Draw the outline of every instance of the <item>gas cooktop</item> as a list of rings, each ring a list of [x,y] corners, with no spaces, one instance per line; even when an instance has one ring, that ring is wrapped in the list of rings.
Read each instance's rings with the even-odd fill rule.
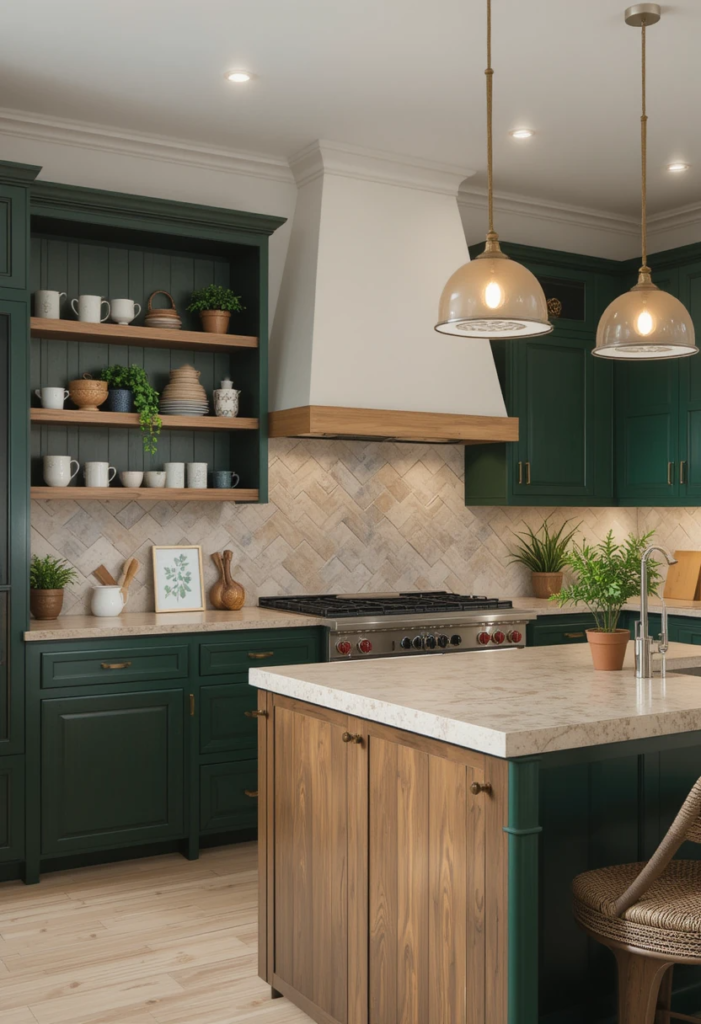
[[[473,595],[459,595],[444,591],[429,592],[412,592],[391,594],[347,595],[307,595],[258,598],[260,606],[336,619],[357,617],[398,615],[505,609],[512,608],[512,601]]]

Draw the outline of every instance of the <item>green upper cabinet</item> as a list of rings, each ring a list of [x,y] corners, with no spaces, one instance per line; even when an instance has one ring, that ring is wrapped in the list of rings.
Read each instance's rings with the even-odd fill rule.
[[[696,505],[701,497],[701,357],[698,355],[677,360],[679,383],[679,470],[678,479],[680,496]],[[679,269],[679,297],[689,311],[695,326],[698,345],[701,338],[701,262],[696,262]]]
[[[0,161],[0,290],[12,290],[25,291],[28,287],[28,256],[29,188],[41,168],[35,166],[4,161]]]

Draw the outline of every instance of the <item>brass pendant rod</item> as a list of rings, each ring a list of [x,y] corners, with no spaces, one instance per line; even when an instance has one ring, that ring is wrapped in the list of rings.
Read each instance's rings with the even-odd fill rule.
[[[644,19],[641,28],[641,56],[642,90],[641,135],[641,202],[642,212],[641,223],[642,245],[642,270],[650,272],[647,266],[647,213],[646,209],[647,191],[647,127],[646,94],[646,23]]]
[[[493,93],[493,70],[491,64],[491,30],[492,26],[491,11],[491,0],[487,0],[487,67],[485,71],[486,81],[487,113],[487,140],[488,180],[488,218],[489,224],[488,229],[490,234],[494,234],[493,201],[493,144],[492,121]]]

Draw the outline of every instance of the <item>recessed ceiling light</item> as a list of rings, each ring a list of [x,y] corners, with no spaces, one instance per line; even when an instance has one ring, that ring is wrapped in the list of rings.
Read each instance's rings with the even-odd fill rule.
[[[521,128],[513,130],[509,133],[513,138],[520,139],[526,139],[531,137],[534,135],[534,131],[530,129],[526,128]]]
[[[689,164],[680,161],[676,161],[669,164],[667,169],[671,172],[678,173],[683,172],[689,169]]]
[[[226,79],[231,82],[239,84],[241,83],[245,83],[251,80],[253,76],[251,73],[241,70],[233,70],[226,73]]]

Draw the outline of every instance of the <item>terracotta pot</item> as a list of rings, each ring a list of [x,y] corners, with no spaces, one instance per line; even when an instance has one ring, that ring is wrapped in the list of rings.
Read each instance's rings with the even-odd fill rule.
[[[562,590],[563,576],[563,572],[532,572],[532,583],[535,597],[546,599],[552,595],[557,594]]]
[[[230,311],[216,310],[206,310],[200,312],[200,315],[203,331],[209,333],[217,333],[224,334],[228,333],[229,323],[231,315]]]
[[[630,640],[630,629],[618,629],[612,633],[600,631],[596,629],[590,629],[586,631],[592,657],[594,668],[599,671],[622,671],[628,644]]]
[[[62,609],[64,594],[63,589],[48,589],[44,590],[36,589],[30,589],[30,610],[36,619],[43,620],[54,620],[58,618]]]

